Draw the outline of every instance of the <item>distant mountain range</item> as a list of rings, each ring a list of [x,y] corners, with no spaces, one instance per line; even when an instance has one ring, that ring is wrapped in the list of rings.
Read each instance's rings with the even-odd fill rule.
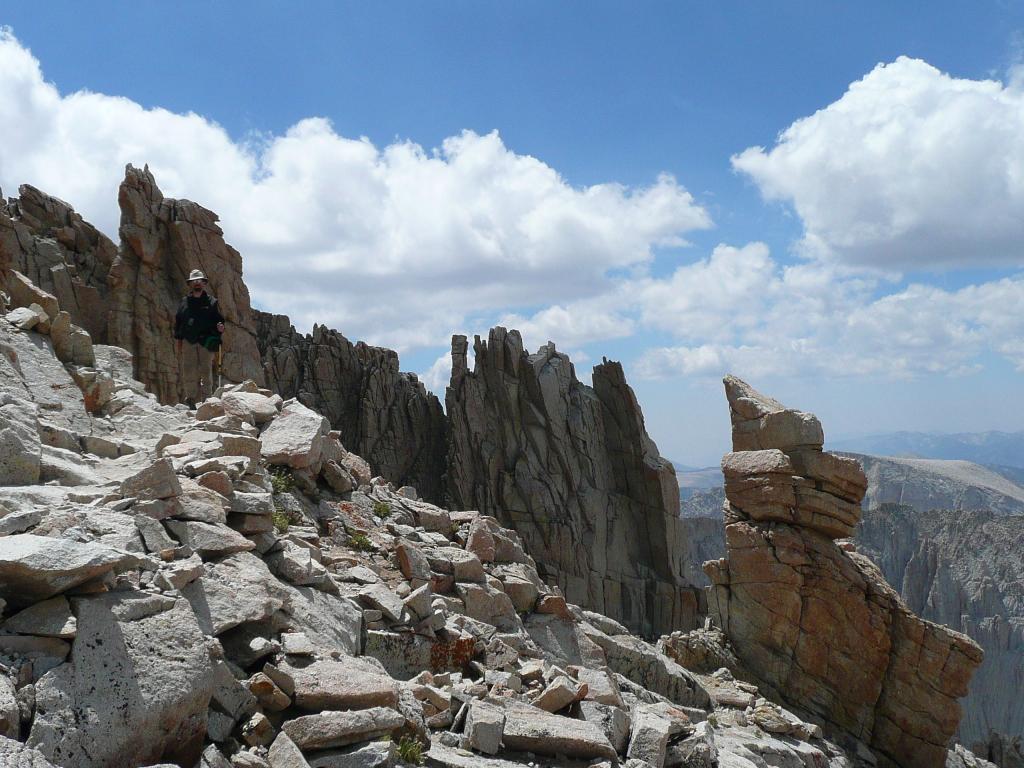
[[[1024,470],[1024,431],[1014,432],[988,431],[989,432],[945,434],[914,432],[896,432],[846,440],[830,441],[825,447],[829,450],[893,457],[960,460],[970,461],[979,464]]]
[[[868,490],[863,502],[864,509],[877,508],[884,504],[901,504],[922,512],[939,509],[950,510],[987,510],[999,515],[1024,515],[1024,487],[1003,473],[970,461],[869,456],[863,454],[847,453],[861,462],[869,481]]]
[[[863,503],[865,510],[885,504],[903,504],[922,512],[934,509],[961,510],[989,510],[1000,515],[1024,515],[1024,468],[1002,465],[984,465],[961,459],[927,459],[870,455],[843,451],[861,461],[869,480],[869,487]],[[681,517],[720,517],[724,495],[722,491],[723,476],[718,467],[695,469],[677,465],[677,480],[680,487]]]

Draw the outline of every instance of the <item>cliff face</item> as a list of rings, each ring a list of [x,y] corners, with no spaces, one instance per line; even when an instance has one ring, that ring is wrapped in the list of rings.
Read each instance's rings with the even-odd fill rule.
[[[971,676],[983,658],[980,647],[967,636],[917,617],[867,557],[833,540],[853,535],[867,481],[857,461],[822,452],[823,431],[814,415],[788,409],[730,376],[725,385],[732,419],[734,451],[723,458],[727,504],[724,512],[727,558],[704,565],[713,583],[709,597],[710,610],[733,644],[738,658],[763,687],[825,722],[831,732],[842,733],[870,747],[883,766],[922,767],[941,765],[961,715],[957,699],[966,694]]]
[[[0,287],[12,293],[24,287],[24,283],[15,279],[7,270],[15,270],[38,288],[54,296],[62,310],[69,312],[74,323],[84,328],[96,343],[106,343],[107,329],[106,295],[108,273],[117,254],[116,245],[74,211],[70,205],[29,185],[19,187],[19,197],[6,202],[0,201]]]
[[[592,388],[579,383],[570,360],[549,344],[532,355],[524,351],[519,332],[493,328],[486,342],[475,339],[475,371],[468,371],[466,337],[453,337],[453,373],[446,397],[450,429],[447,489],[452,505],[491,514],[519,533],[547,580],[560,584],[569,600],[613,617],[642,634],[653,635],[693,626],[697,612],[697,594],[687,577],[686,538],[679,516],[678,489],[671,464],[659,456],[656,446],[647,434],[640,409],[618,363],[606,362],[594,367]]]
[[[176,309],[187,289],[186,278],[192,269],[201,269],[208,278],[210,292],[217,298],[227,323],[224,335],[223,375],[233,382],[252,378],[262,384],[262,373],[248,291],[243,280],[240,254],[225,242],[215,214],[192,201],[164,198],[148,168],[141,171],[129,165],[119,190],[121,247],[109,273],[109,342],[133,353],[137,376],[164,403],[178,403],[185,396],[174,349],[173,328]]]
[[[932,621],[943,623],[970,636],[985,650],[985,658],[971,682],[958,737],[982,756],[989,752],[989,731],[1019,738],[1024,734],[1024,605],[1024,518],[1000,516],[990,512],[932,511],[925,515],[908,508],[890,506],[865,512],[857,536],[858,546],[878,564],[889,583],[898,588],[910,609]],[[990,756],[1006,762],[999,754]]]
[[[340,430],[346,445],[368,460],[375,471],[398,485],[413,485],[426,500],[437,501],[441,499],[446,447],[446,421],[439,400],[428,392],[414,374],[400,373],[397,352],[350,341],[340,333],[317,325],[310,336],[297,333],[287,317],[256,311],[255,315],[261,356],[267,385],[287,399],[293,397],[328,417],[333,427]]]

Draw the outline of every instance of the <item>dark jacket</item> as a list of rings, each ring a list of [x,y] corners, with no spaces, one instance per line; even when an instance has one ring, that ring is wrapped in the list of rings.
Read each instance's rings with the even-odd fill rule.
[[[204,291],[197,299],[190,294],[183,298],[178,308],[175,321],[174,338],[182,340],[195,344],[199,343],[206,344],[208,337],[220,337],[215,325],[225,320],[220,312],[217,301]]]

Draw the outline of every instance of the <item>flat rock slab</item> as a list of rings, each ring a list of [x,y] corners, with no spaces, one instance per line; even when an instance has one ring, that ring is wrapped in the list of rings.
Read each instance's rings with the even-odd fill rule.
[[[530,763],[526,759],[520,760],[513,760],[484,756],[467,750],[445,746],[439,740],[435,740],[426,754],[424,764],[430,768],[522,768]],[[537,765],[535,758],[531,764]]]
[[[141,500],[171,498],[181,494],[182,489],[170,459],[161,459],[124,480],[121,485],[121,494],[126,497],[135,497]]]
[[[378,707],[355,711],[325,711],[312,715],[300,717],[283,723],[282,730],[303,751],[334,748],[377,738],[391,733],[405,725],[405,717],[393,709]]]
[[[104,768],[115,765],[145,765],[169,759],[183,765],[193,765],[198,761],[206,728],[206,714],[214,683],[206,641],[187,602],[141,592],[120,592],[72,600],[79,627],[71,661],[45,674],[36,685],[37,710],[28,741],[55,764],[80,768]]]
[[[94,543],[81,543],[68,540],[24,534],[0,537],[0,597],[15,607],[27,606],[44,600],[111,571],[127,569],[137,564],[139,560],[133,555]]]
[[[591,723],[549,713],[532,706],[521,704],[514,704],[507,708],[503,738],[504,748],[548,755],[562,755],[578,758],[616,758],[616,752],[602,730]]]
[[[264,620],[282,608],[288,598],[288,593],[278,582],[261,559],[247,551],[231,555],[216,563],[206,563],[204,575],[182,588],[182,593],[192,606],[203,631],[209,634],[217,635],[246,622]]]
[[[166,520],[165,524],[172,535],[185,545],[202,555],[208,557],[217,557],[252,550],[257,546],[241,534],[225,525],[193,521]]]
[[[312,754],[309,759],[310,768],[391,768],[397,764],[397,750],[393,741],[382,741],[368,743],[342,750],[330,750]]]
[[[289,400],[284,405],[280,413],[263,431],[260,436],[262,455],[269,464],[290,466],[294,468],[320,467],[324,441],[330,429],[329,420],[295,400]]]
[[[3,622],[2,627],[5,631],[17,633],[65,639],[75,638],[78,620],[72,615],[67,599],[61,595],[28,607]]]
[[[280,670],[294,681],[294,701],[297,707],[313,711],[328,709],[362,709],[372,707],[397,707],[399,696],[398,687],[394,679],[383,673],[372,663],[357,657],[352,657],[337,661],[329,660],[315,662],[305,667],[299,668],[283,665]]]

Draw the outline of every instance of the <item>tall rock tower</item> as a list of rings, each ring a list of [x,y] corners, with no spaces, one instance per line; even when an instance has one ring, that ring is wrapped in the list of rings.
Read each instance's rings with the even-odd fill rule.
[[[519,332],[498,327],[491,330],[487,342],[475,338],[475,370],[468,370],[466,336],[452,337],[453,372],[446,399],[450,433],[447,487],[451,505],[493,515],[520,534],[546,580],[559,584],[570,601],[615,618],[637,632],[651,636],[693,626],[698,610],[698,591],[686,580],[686,550],[679,512],[679,493],[673,466],[661,456],[646,431],[641,410],[619,364],[606,361],[594,368],[592,388],[578,381],[569,358],[548,344],[532,355],[525,352]]]
[[[844,539],[853,535],[868,482],[857,460],[822,452],[824,435],[815,415],[788,409],[731,375],[724,380],[732,422],[733,452],[724,456],[726,558],[704,564],[711,581],[709,611],[727,634],[739,658],[763,688],[828,726],[870,747],[883,767],[926,768],[944,764],[947,746],[962,715],[957,699],[967,694],[969,680],[982,659],[981,648],[965,635],[918,618],[887,583],[878,568]]]

